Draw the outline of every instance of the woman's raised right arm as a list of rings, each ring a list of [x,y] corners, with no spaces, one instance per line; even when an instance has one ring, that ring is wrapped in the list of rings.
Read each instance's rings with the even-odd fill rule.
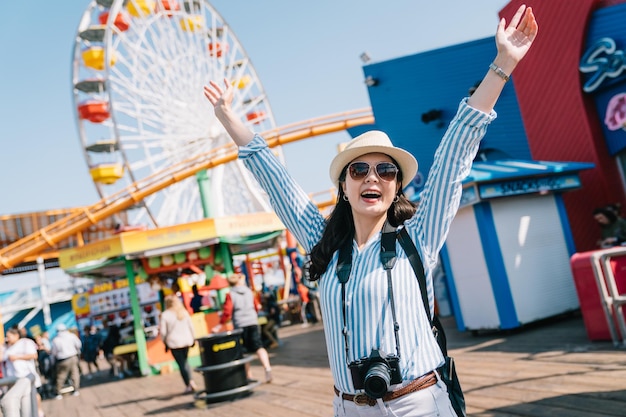
[[[211,81],[208,86],[204,86],[204,94],[214,107],[215,115],[233,140],[238,146],[245,146],[252,141],[254,137],[254,133],[248,129],[237,115],[233,113],[231,105],[233,100],[234,88],[225,78],[224,81],[225,89],[219,86],[217,82]]]
[[[216,117],[224,127],[235,143],[240,148],[239,157],[269,196],[274,210],[285,226],[289,229],[304,248],[308,251],[315,245],[322,235],[325,224],[325,220],[319,210],[288,172],[285,167],[268,148],[264,140],[259,136],[253,133],[232,110],[231,105],[235,88],[225,79],[223,88],[212,80],[204,89],[204,94],[214,107]]]

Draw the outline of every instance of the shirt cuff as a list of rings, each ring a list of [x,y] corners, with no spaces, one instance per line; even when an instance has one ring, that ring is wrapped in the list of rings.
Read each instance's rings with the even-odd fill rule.
[[[268,148],[268,144],[259,134],[255,134],[253,140],[244,146],[239,147],[238,158],[243,159],[249,158],[251,156],[255,153],[264,149]]]
[[[465,97],[460,102],[456,117],[460,119],[464,123],[473,127],[481,127],[485,125],[489,125],[492,121],[496,119],[497,114],[493,108],[489,114],[488,114],[469,105],[468,102],[469,97]]]

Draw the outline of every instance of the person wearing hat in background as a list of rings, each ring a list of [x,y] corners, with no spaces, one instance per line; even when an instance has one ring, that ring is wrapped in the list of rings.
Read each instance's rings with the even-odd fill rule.
[[[452,221],[459,207],[463,180],[468,174],[486,129],[496,116],[493,108],[509,76],[535,40],[538,28],[532,9],[522,4],[508,24],[501,19],[495,37],[497,53],[480,84],[469,98],[463,99],[438,148],[417,208],[406,198],[402,191],[417,174],[417,160],[407,151],[394,147],[387,135],[380,131],[369,131],[353,139],[330,163],[330,177],[338,189],[337,202],[329,218],[324,217],[275,156],[262,137],[251,132],[231,108],[235,88],[226,79],[223,86],[213,80],[204,88],[205,95],[214,107],[215,115],[239,148],[239,157],[269,195],[274,211],[311,256],[310,274],[312,280],[319,280],[319,292],[328,357],[335,386],[334,408],[336,416],[389,415],[400,416],[455,416],[445,385],[435,370],[444,364],[444,357],[433,334],[421,297],[418,283],[409,260],[400,245],[396,243],[397,258],[392,272],[394,298],[389,294],[386,273],[380,260],[382,228],[388,221],[392,226],[404,227],[415,244],[424,265],[431,314],[435,311],[432,275]],[[398,344],[400,353],[398,367],[402,382],[389,384],[381,397],[375,398],[358,389],[348,364],[370,355],[374,349],[396,354]],[[347,244],[351,250],[351,271],[343,296],[337,272],[339,250]],[[398,318],[397,338],[394,329],[393,310]]]
[[[56,399],[63,399],[62,393],[63,389],[69,375],[74,389],[71,395],[76,396],[80,395],[80,375],[79,362],[82,346],[81,340],[74,333],[70,332],[64,324],[60,324],[56,326],[57,334],[53,339],[51,343],[51,353],[54,358],[56,371]]]
[[[243,274],[236,273],[226,277],[230,285],[230,290],[225,299],[219,324],[212,329],[213,332],[220,332],[228,322],[232,320],[234,328],[243,330],[242,337],[244,346],[248,352],[256,354],[265,371],[265,382],[270,383],[272,379],[271,367],[268,352],[263,346],[258,317],[258,313],[259,307],[256,302],[252,291],[246,284],[246,276]],[[248,361],[246,367],[248,379],[253,380]]]

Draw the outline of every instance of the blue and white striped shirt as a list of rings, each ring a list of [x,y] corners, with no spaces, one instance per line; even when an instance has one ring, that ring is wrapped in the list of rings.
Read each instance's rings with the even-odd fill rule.
[[[368,356],[374,347],[388,354],[396,353],[393,323],[388,294],[386,274],[379,258],[381,233],[367,242],[361,250],[353,241],[352,266],[350,278],[346,285],[346,313],[350,357],[346,358],[344,339],[342,333],[342,311],[341,286],[336,276],[337,251],[333,256],[319,283],[320,301],[330,366],[335,384],[341,392],[355,393],[347,363]],[[404,223],[423,260],[431,313],[434,309],[434,297],[432,275],[451,223],[458,209],[462,190],[462,181],[469,173],[480,142],[490,122],[496,117],[496,113],[486,114],[470,107],[464,99],[438,147],[416,214]],[[273,207],[279,217],[307,252],[321,239],[325,225],[325,219],[316,206],[276,158],[263,139],[257,135],[247,146],[239,148],[239,156],[269,195]],[[421,298],[419,285],[406,254],[397,242],[397,261],[392,274],[397,319],[399,324],[400,365],[403,381],[408,382],[443,365],[443,356],[431,331]]]

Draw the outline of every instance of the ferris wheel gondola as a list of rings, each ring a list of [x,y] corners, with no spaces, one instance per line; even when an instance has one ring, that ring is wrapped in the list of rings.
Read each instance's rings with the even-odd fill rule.
[[[203,95],[202,88],[210,80],[228,79],[236,86],[232,109],[255,131],[266,131],[276,128],[265,91],[250,60],[228,24],[207,1],[141,0],[94,0],[88,5],[79,24],[74,46],[72,80],[76,121],[85,159],[98,192],[102,198],[113,195],[134,183],[197,154],[218,148],[231,142]],[[239,161],[213,168],[205,174],[180,181],[138,203],[129,215],[130,223],[151,226],[165,226],[198,220],[208,215],[216,217],[271,210],[266,196]]]

